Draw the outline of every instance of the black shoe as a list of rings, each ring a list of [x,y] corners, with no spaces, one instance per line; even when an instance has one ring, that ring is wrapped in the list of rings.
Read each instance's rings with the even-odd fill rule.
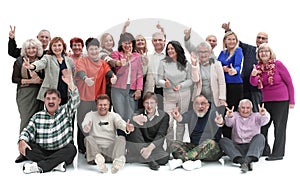
[[[265,159],[265,160],[269,161],[282,160],[283,158],[284,157],[280,157],[270,156]]]
[[[241,164],[241,170],[244,174],[245,173],[249,170],[248,166],[249,165],[245,162]]]
[[[16,158],[15,163],[20,163],[24,161],[29,160],[23,155],[21,154]]]
[[[95,160],[92,160],[87,162],[89,165],[96,165],[96,164]]]
[[[249,163],[248,164],[248,170],[251,171],[253,170],[253,163],[251,162]]]
[[[148,163],[150,169],[153,170],[157,170],[161,167],[160,166],[157,162],[153,161],[152,161]]]

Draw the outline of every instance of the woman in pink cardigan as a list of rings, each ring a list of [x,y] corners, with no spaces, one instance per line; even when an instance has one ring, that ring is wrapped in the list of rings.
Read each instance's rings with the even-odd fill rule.
[[[117,61],[121,62],[122,66],[116,67],[115,72],[117,79],[116,83],[112,85],[111,91],[112,103],[115,112],[119,114],[125,121],[132,118],[133,113],[137,110],[138,106],[138,101],[141,97],[141,93],[143,89],[143,80],[142,61],[139,53],[136,52],[136,44],[135,39],[132,34],[125,32],[120,35],[120,39],[118,43],[118,50],[111,53],[111,57]],[[125,133],[122,134],[125,135]]]
[[[265,147],[263,155],[268,156],[266,160],[270,161],[275,160],[279,160],[283,159],[285,153],[286,133],[286,129],[289,111],[289,108],[294,108],[295,101],[294,94],[294,89],[291,77],[287,68],[283,64],[282,62],[276,59],[276,55],[267,43],[262,43],[258,48],[256,56],[258,60],[258,64],[253,66],[253,69],[250,77],[250,81],[251,85],[256,86],[262,90],[262,101],[265,105],[265,107],[269,112],[271,116],[270,122],[266,125],[262,127],[261,132],[265,137],[266,139]],[[272,153],[268,141],[268,129],[273,121],[274,127],[274,137],[275,139],[273,144]]]

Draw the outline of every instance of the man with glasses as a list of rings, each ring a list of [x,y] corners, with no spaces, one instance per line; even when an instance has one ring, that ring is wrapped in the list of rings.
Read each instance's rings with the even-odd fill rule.
[[[135,130],[127,136],[127,156],[126,158],[127,162],[148,163],[150,169],[154,170],[158,170],[160,167],[160,165],[164,165],[168,162],[169,156],[168,152],[166,152],[163,146],[169,125],[169,115],[165,112],[157,108],[157,97],[155,93],[151,92],[146,92],[143,100],[143,104],[144,108],[138,110],[135,114],[133,118]]]
[[[179,112],[178,108],[175,108],[171,114],[174,119],[181,123],[187,123],[189,131],[190,142],[174,141],[171,146],[172,156],[173,154],[174,159],[169,161],[170,170],[174,170],[174,169],[182,166],[186,170],[193,170],[201,167],[201,161],[219,161],[222,163],[225,161],[220,160],[223,154],[220,148],[218,143],[221,137],[221,126],[223,126],[223,119],[221,114],[223,114],[225,110],[224,106],[219,107],[214,110],[211,108],[211,104],[204,95],[199,95],[194,98],[193,103],[193,109],[186,112],[181,115]]]
[[[249,81],[251,72],[253,68],[253,64],[257,64],[256,54],[257,48],[260,44],[264,43],[268,43],[268,34],[265,32],[260,32],[257,34],[256,41],[256,46],[250,45],[239,41],[239,47],[241,47],[243,52],[243,57],[244,55],[242,70],[241,75],[243,79],[243,90],[244,98],[250,99],[252,101],[253,105],[253,112],[258,112],[258,104],[261,104],[262,97],[261,96],[261,91],[255,87],[251,85]],[[230,26],[230,22],[226,23],[222,23],[222,28],[226,31],[224,32],[231,31]]]

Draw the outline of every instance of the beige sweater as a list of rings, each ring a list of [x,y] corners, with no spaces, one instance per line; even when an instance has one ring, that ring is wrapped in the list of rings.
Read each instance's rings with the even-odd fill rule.
[[[113,143],[116,138],[116,130],[118,129],[122,130],[127,133],[126,130],[126,123],[121,117],[119,114],[112,112],[107,112],[109,113],[105,116],[100,116],[98,112],[99,111],[92,111],[87,113],[82,123],[82,129],[86,125],[91,121],[92,121],[91,130],[90,128],[89,135],[94,137],[96,141],[97,144],[104,148],[106,148],[111,144]],[[100,123],[101,125],[98,124]]]

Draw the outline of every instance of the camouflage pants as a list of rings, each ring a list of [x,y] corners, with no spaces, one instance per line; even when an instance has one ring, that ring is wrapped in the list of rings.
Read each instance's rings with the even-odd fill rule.
[[[214,140],[208,139],[204,141],[199,145],[195,145],[191,143],[184,142],[178,141],[177,140],[173,142],[171,146],[172,154],[175,159],[181,159],[184,161],[190,160],[215,161],[219,160],[222,157],[223,153],[220,148],[218,142],[217,144]]]

